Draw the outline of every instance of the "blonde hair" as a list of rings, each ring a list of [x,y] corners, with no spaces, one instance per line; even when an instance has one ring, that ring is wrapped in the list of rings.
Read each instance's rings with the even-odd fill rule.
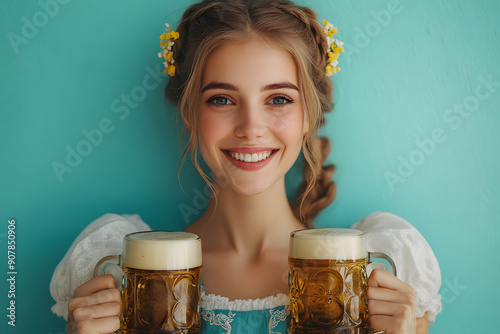
[[[324,113],[333,109],[331,80],[324,74],[328,56],[326,39],[318,22],[314,11],[309,8],[296,5],[287,0],[204,0],[190,6],[185,12],[177,29],[180,36],[173,47],[173,56],[177,65],[176,75],[170,78],[165,89],[166,97],[179,106],[181,116],[185,126],[183,135],[188,134],[189,138],[181,159],[181,165],[189,151],[194,165],[215,194],[215,188],[209,176],[201,169],[199,164],[197,110],[201,89],[202,74],[207,60],[212,51],[227,41],[247,39],[258,36],[278,45],[289,52],[297,64],[299,77],[299,89],[303,103],[303,109],[309,122],[309,130],[305,135],[303,143],[303,155],[306,162],[304,169],[305,178],[300,190],[300,194],[292,205],[295,215],[306,225],[311,226],[315,216],[335,198],[335,185],[331,180],[333,173],[333,166],[322,167],[329,153],[329,139],[316,137],[316,132],[325,122]]]

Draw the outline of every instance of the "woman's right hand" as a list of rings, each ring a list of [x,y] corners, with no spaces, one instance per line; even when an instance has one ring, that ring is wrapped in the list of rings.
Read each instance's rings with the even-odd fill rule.
[[[112,333],[119,329],[121,312],[121,293],[116,284],[112,275],[104,275],[95,278],[75,289],[73,299],[69,302],[68,309],[69,313],[68,318],[68,333],[75,333],[70,329],[76,329],[78,334],[104,334]]]

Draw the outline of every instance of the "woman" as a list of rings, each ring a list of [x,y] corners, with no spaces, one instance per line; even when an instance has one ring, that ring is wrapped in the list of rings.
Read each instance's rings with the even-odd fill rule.
[[[203,264],[202,333],[241,333],[286,332],[288,277],[288,246],[290,231],[311,227],[315,216],[334,199],[336,189],[331,181],[333,166],[323,167],[329,148],[328,140],[317,138],[316,133],[324,122],[324,113],[332,109],[331,82],[324,71],[330,63],[328,52],[329,45],[313,11],[284,0],[249,1],[205,0],[186,9],[178,29],[179,37],[173,40],[173,62],[167,64],[171,77],[166,88],[166,96],[179,106],[189,139],[185,154],[189,152],[197,169],[215,193],[204,214],[185,230],[198,234],[203,242]],[[371,327],[390,333],[427,333],[428,311],[439,312],[437,290],[425,291],[419,286],[415,287],[422,294],[416,296],[412,286],[383,271],[374,270],[368,280],[368,305]],[[77,329],[79,333],[110,333],[118,329],[121,306],[120,294],[112,277],[104,276],[89,281],[76,289],[68,307],[68,332]],[[430,249],[418,232],[401,218],[387,214],[375,214],[359,223],[358,228],[377,231],[385,222],[390,221],[417,238],[422,251],[430,254],[429,259],[437,264]],[[291,207],[285,192],[285,175],[302,151],[305,161],[305,180],[296,203]],[[427,308],[415,302],[433,298]],[[210,172],[199,165],[199,153]],[[379,243],[391,243],[380,238]]]

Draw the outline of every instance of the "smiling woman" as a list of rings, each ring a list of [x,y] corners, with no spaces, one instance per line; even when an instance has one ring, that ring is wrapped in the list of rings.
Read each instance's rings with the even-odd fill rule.
[[[341,49],[341,43],[333,39],[334,27],[328,24],[325,30],[321,28],[313,11],[286,0],[204,0],[189,7],[183,16],[173,41],[168,41],[167,72],[172,76],[166,87],[166,96],[178,105],[189,139],[183,157],[190,153],[194,165],[211,187],[213,195],[203,215],[185,230],[201,236],[203,261],[201,311],[203,334],[227,332],[265,333],[286,332],[286,320],[290,312],[288,297],[288,256],[290,232],[311,227],[314,217],[332,201],[335,195],[335,187],[332,181],[333,166],[322,167],[329,152],[328,140],[318,138],[317,132],[324,122],[324,114],[332,109],[330,74]],[[391,334],[426,332],[428,318],[432,321],[440,309],[438,290],[440,281],[439,267],[432,251],[421,235],[408,223],[401,218],[390,214],[373,214],[355,226],[367,232],[367,239],[376,236],[370,251],[389,246],[385,251],[395,259],[400,275],[396,276],[375,270],[368,279],[367,299],[371,326]],[[118,329],[121,301],[112,278],[103,276],[80,285],[75,291],[68,310],[68,332],[75,328],[82,333],[107,333]],[[296,204],[290,205],[285,189],[285,176],[302,152],[305,159],[305,179]],[[123,217],[123,226],[144,227],[137,218]],[[110,223],[102,219],[90,225],[102,234]],[[369,328],[344,330],[366,334]],[[199,162],[202,158],[210,171],[203,171]],[[420,271],[419,267],[432,268]],[[168,37],[174,36],[169,30]]]
[[[279,187],[280,191],[284,191],[284,177],[299,155],[308,125],[302,107],[302,103],[298,87],[298,76],[293,58],[286,52],[273,46],[260,37],[243,42],[228,42],[217,49],[209,56],[203,77],[201,102],[198,111],[200,149],[204,160],[215,175],[214,180],[215,184],[221,183],[217,178],[223,176],[231,181],[228,187],[219,189],[218,196],[227,191],[236,193],[226,195],[232,197],[238,193],[249,195],[265,192],[269,187]],[[237,58],[233,54],[241,54]]]

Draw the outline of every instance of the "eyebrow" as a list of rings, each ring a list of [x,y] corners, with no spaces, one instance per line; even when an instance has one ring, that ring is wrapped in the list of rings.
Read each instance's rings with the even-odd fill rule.
[[[299,91],[298,87],[290,82],[286,81],[287,82],[282,82],[270,84],[265,86],[261,89],[262,92],[267,91],[281,89],[292,89],[298,91]],[[228,83],[218,82],[212,82],[208,84],[202,89],[202,93],[208,90],[213,89],[221,89],[230,90],[234,91],[239,92],[239,91],[238,87]]]

